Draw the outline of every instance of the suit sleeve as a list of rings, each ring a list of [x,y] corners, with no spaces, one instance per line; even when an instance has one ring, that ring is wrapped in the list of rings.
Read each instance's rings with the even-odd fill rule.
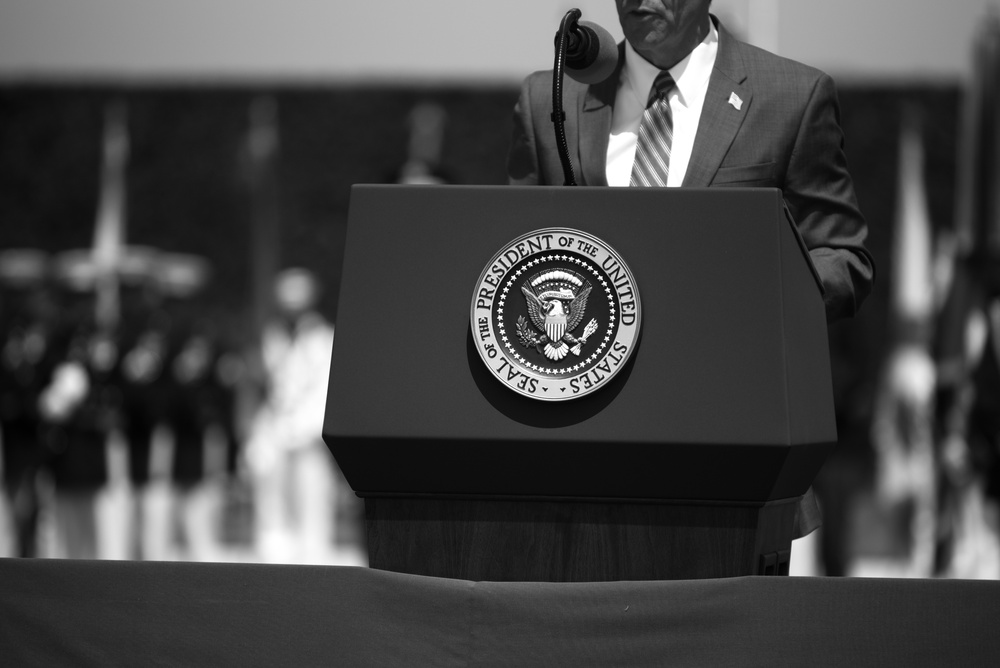
[[[867,225],[858,207],[844,152],[844,140],[839,121],[839,108],[833,80],[824,74],[817,79],[807,103],[792,151],[783,191],[788,208],[805,242],[823,285],[827,319],[831,322],[854,314],[871,290],[875,272],[873,260],[863,244],[867,235]]]
[[[539,167],[535,139],[531,100],[531,77],[523,81],[519,99],[514,108],[512,136],[507,161],[508,185],[540,185]]]

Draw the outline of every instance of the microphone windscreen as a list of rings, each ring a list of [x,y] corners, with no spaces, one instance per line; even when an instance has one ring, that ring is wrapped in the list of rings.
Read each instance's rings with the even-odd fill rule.
[[[605,80],[612,74],[618,64],[619,56],[618,46],[610,33],[600,25],[587,21],[580,21],[578,25],[581,31],[588,31],[591,42],[587,57],[582,59],[579,63],[568,61],[565,70],[566,74],[575,80],[587,84],[595,84]]]

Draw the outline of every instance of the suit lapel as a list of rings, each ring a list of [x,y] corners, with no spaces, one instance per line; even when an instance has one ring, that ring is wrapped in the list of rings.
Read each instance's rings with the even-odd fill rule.
[[[709,80],[709,84],[688,168],[683,183],[684,187],[706,187],[710,184],[744,120],[752,101],[753,92],[748,83],[738,43],[732,35],[717,23],[717,27],[720,34],[719,47],[714,68]]]
[[[607,186],[606,169],[606,160],[614,106],[619,81],[624,61],[624,42],[619,47],[619,62],[613,74],[604,82],[586,87],[586,92],[580,96],[580,105],[578,110],[579,148],[582,178],[581,185],[596,186]]]

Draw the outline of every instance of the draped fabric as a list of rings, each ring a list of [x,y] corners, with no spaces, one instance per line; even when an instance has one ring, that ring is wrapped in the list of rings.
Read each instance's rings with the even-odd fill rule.
[[[571,583],[476,582],[406,575],[352,567],[0,559],[0,655],[8,666],[230,665],[235,666],[759,666],[977,666],[996,665],[1000,643],[995,627],[1000,614],[1000,582],[779,577],[750,577],[682,581]]]

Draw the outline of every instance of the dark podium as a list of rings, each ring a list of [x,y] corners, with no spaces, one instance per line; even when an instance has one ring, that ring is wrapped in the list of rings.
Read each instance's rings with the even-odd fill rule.
[[[775,189],[649,189],[358,185],[352,193],[324,431],[325,440],[355,492],[365,499],[370,566],[384,570],[471,580],[516,581],[595,581],[679,579],[786,573],[796,507],[836,441],[824,306],[813,268]],[[494,378],[479,356],[469,316],[476,281],[494,253],[521,234],[548,227],[568,227],[592,234],[612,246],[630,267],[642,299],[642,335],[628,363],[604,388],[571,401],[538,401],[513,392]]]

